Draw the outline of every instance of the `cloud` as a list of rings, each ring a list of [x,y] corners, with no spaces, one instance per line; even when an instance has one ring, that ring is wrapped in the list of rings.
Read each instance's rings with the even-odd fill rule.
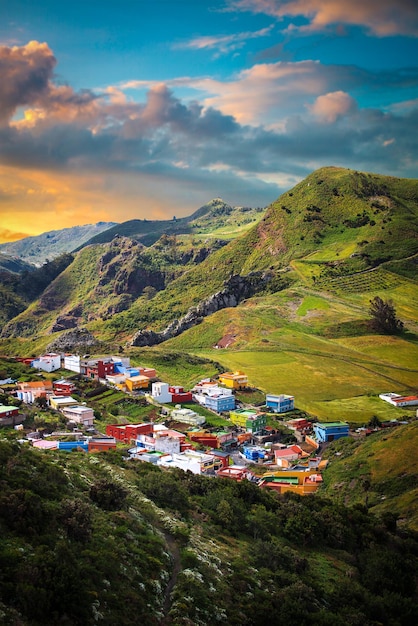
[[[0,124],[11,118],[19,106],[28,105],[38,102],[46,95],[49,89],[49,81],[56,63],[56,60],[47,44],[32,41],[24,46],[0,46]]]
[[[198,37],[186,42],[181,42],[174,45],[174,49],[189,49],[198,50],[209,49],[216,50],[220,54],[227,54],[243,47],[248,40],[269,36],[273,28],[273,24],[257,31],[250,31],[220,36],[204,36]]]
[[[6,228],[0,228],[0,243],[4,243],[13,242],[24,238],[29,236],[28,233],[27,233],[12,231]]]
[[[137,102],[126,95],[125,88],[137,87],[132,83],[107,87],[97,94],[90,91],[75,92],[70,86],[57,85],[50,68],[41,86],[30,88],[31,81],[22,80],[20,92],[10,63],[7,76],[17,96],[9,100],[9,123],[0,128],[0,207],[4,228],[14,231],[26,230],[32,234],[88,221],[118,221],[145,217],[149,219],[189,214],[212,197],[221,196],[229,203],[262,206],[274,200],[287,187],[318,167],[331,164],[402,176],[415,176],[418,159],[418,150],[413,131],[418,125],[418,103],[402,95],[418,83],[417,70],[376,73],[349,66],[323,65],[317,61],[307,60],[295,63],[285,62],[255,65],[226,81],[180,77],[168,83],[149,82]],[[399,95],[399,105],[385,111],[361,107],[357,94],[372,89],[387,89]],[[44,56],[54,58],[49,48],[40,44],[31,47],[35,54],[34,66],[42,65]],[[193,89],[195,100],[180,98],[175,92],[179,85]],[[18,75],[21,70],[21,55],[14,51]],[[24,111],[20,120],[10,116],[18,108]],[[13,92],[7,85],[2,85],[3,94]],[[37,57],[40,45],[42,62]]]
[[[322,121],[328,123],[334,123],[337,119],[354,111],[357,107],[355,100],[348,94],[342,91],[334,92],[319,96],[312,105],[307,105],[309,110]]]
[[[418,15],[416,0],[292,0],[229,0],[228,5],[230,10],[249,11],[274,16],[281,20],[286,17],[303,17],[308,21],[308,25],[301,27],[301,30],[312,31],[321,31],[335,25],[352,25],[364,27],[369,33],[380,37],[397,35],[418,36]]]

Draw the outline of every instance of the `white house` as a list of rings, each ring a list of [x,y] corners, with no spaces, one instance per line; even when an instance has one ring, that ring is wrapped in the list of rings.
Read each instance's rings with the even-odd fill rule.
[[[190,409],[184,408],[180,408],[180,404],[178,409],[176,405],[176,407],[171,413],[170,418],[177,421],[193,425],[200,426],[205,423],[205,418],[199,415],[195,412]]]
[[[195,450],[186,450],[184,453],[172,454],[164,456],[158,461],[158,465],[166,467],[176,467],[184,470],[185,471],[190,471],[195,474],[200,474],[220,469],[222,462],[214,456]]]
[[[398,394],[394,393],[387,393],[385,394],[379,394],[379,398],[397,407],[402,407],[409,406],[418,405],[418,396],[402,396]]]
[[[81,372],[80,361],[80,356],[78,355],[71,354],[69,355],[65,355],[64,358],[64,367],[65,369],[79,373]]]
[[[156,382],[152,384],[151,397],[158,402],[163,403],[172,403],[172,395],[169,391],[169,384],[162,382]]]
[[[52,353],[48,353],[31,362],[31,366],[39,370],[42,370],[48,372],[52,372],[61,368],[61,358],[60,354]]]

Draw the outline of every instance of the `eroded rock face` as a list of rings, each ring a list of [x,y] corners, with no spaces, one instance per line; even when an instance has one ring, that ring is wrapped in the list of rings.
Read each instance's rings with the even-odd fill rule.
[[[75,328],[64,333],[56,340],[47,346],[48,351],[62,352],[79,350],[82,348],[90,348],[99,345],[99,343],[93,335],[85,328]]]
[[[150,330],[140,330],[133,337],[131,345],[140,347],[156,345],[180,334],[186,330],[202,322],[205,317],[214,313],[224,308],[235,307],[243,300],[253,295],[259,291],[273,278],[273,274],[266,272],[254,272],[244,276],[236,275],[231,277],[225,284],[224,289],[214,294],[195,307],[191,307],[185,315],[178,320],[173,320],[162,332],[157,332]]]

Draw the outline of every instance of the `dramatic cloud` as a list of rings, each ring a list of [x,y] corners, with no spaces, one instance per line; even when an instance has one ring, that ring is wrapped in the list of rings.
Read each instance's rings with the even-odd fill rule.
[[[4,122],[11,118],[19,106],[34,104],[41,100],[49,92],[49,83],[56,61],[51,51],[46,43],[40,43],[32,41],[21,47],[15,46],[11,47],[5,46],[0,46],[0,122]]]
[[[81,223],[146,217],[152,219],[188,214],[212,197],[218,196],[237,204],[261,206],[273,201],[280,193],[317,167],[333,164],[402,176],[414,176],[418,160],[418,150],[412,130],[418,123],[417,102],[401,95],[418,83],[417,70],[375,73],[348,66],[324,65],[313,60],[254,65],[228,81],[178,78],[169,84],[139,81],[145,96],[138,101],[128,98],[123,89],[137,87],[136,81],[102,89],[99,94],[88,91],[76,92],[71,87],[56,85],[53,74],[55,58],[47,45],[34,42],[20,49],[2,50],[1,58],[7,58],[7,84],[0,84],[5,123],[0,129],[0,207],[5,227],[11,231],[27,230],[30,234]],[[376,93],[381,88],[399,93],[399,105],[382,110],[361,107],[358,93],[372,88]],[[195,93],[195,100],[180,98],[175,92],[179,86]],[[33,79],[41,73],[44,79]]]
[[[268,36],[271,32],[273,28],[273,25],[253,32],[252,31],[239,33],[235,33],[231,35],[217,36],[204,36],[195,38],[187,42],[175,44],[174,48],[181,49],[194,49],[198,50],[207,49],[211,49],[215,50],[220,54],[224,54],[235,51],[243,47],[248,40],[255,39]]]
[[[301,30],[317,31],[325,29],[332,25],[353,25],[365,27],[371,34],[379,36],[406,35],[418,37],[418,14],[416,0],[230,0],[227,5],[233,10],[246,10],[258,13],[263,13],[281,19],[285,17],[305,17],[309,23]]]
[[[313,105],[308,105],[309,110],[322,121],[329,123],[334,123],[339,118],[353,112],[356,108],[356,102],[350,95],[342,91],[334,92],[319,96],[315,101]]]

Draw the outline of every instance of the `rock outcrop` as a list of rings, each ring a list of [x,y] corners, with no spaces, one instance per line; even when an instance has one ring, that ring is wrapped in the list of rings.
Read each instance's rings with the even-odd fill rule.
[[[73,351],[82,351],[85,349],[93,347],[97,347],[99,343],[93,335],[85,328],[76,328],[64,333],[47,347],[48,351],[62,352]]]
[[[196,306],[190,308],[183,317],[170,323],[163,331],[157,332],[150,330],[140,330],[134,336],[131,343],[132,346],[142,347],[155,345],[159,344],[180,334],[186,330],[196,325],[201,323],[204,318],[222,309],[230,307],[235,307],[245,299],[250,297],[265,287],[273,278],[273,274],[269,272],[254,272],[245,276],[235,275],[225,282],[224,289],[214,294]]]

